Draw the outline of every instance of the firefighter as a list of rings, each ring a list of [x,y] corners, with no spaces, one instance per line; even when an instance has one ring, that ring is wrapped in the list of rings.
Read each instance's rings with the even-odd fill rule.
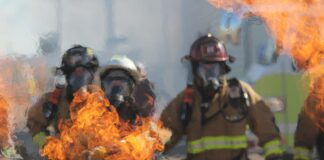
[[[166,151],[173,147],[183,135],[187,135],[187,158],[191,160],[236,160],[247,159],[247,138],[245,133],[248,127],[258,136],[260,145],[264,147],[266,160],[281,160],[283,152],[280,147],[281,140],[279,131],[274,122],[274,117],[268,106],[264,102],[261,98],[248,84],[234,78],[226,80],[225,75],[231,70],[226,61],[234,62],[234,57],[229,56],[223,43],[210,34],[199,38],[192,44],[189,55],[185,56],[184,59],[189,60],[192,73],[192,79],[188,81],[188,87],[170,102],[168,106],[164,109],[161,115],[161,119],[164,125],[172,131],[172,135],[171,139],[166,146]]]
[[[323,105],[323,94],[317,93],[316,94],[316,90],[321,90],[324,86],[323,79],[324,81],[324,75],[315,81],[313,89],[309,94],[305,102],[305,105],[301,112],[299,116],[297,127],[295,134],[294,149],[294,160],[311,160],[312,158],[313,149],[316,148],[318,154],[319,160],[324,160],[324,131],[320,129],[318,125],[316,125],[316,119],[310,117],[312,114],[320,117],[323,113],[318,110],[314,109],[316,105]]]
[[[54,91],[44,94],[35,104],[30,110],[28,114],[27,126],[32,134],[34,142],[38,144],[40,148],[43,145],[45,136],[51,135],[55,135],[57,131],[57,127],[58,121],[64,119],[69,118],[69,105],[73,98],[73,93],[83,86],[94,82],[95,73],[99,65],[97,57],[94,54],[93,49],[79,45],[75,45],[75,46],[67,50],[64,54],[62,58],[61,66],[57,70],[62,73],[65,79],[66,84],[62,83],[57,83]]]
[[[115,106],[119,114],[122,119],[131,123],[135,123],[136,117],[137,116],[147,117],[152,116],[155,110],[154,105],[155,95],[153,91],[153,86],[149,80],[141,73],[143,73],[138,66],[135,65],[135,63],[124,55],[114,55],[109,62],[109,64],[100,71],[100,76],[101,86],[109,100],[112,105]]]

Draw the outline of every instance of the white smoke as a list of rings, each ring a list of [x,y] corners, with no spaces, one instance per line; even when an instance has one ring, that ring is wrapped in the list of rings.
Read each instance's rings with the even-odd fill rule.
[[[23,108],[28,108],[40,94],[50,90],[53,85],[53,78],[50,74],[53,66],[59,66],[61,57],[65,50],[76,44],[80,44],[93,48],[98,56],[101,65],[106,64],[113,54],[125,54],[136,62],[144,64],[148,78],[155,83],[158,100],[157,110],[159,114],[170,100],[186,87],[187,68],[180,61],[182,56],[189,53],[189,48],[193,41],[201,35],[210,32],[217,36],[221,16],[224,12],[213,7],[207,1],[187,0],[27,0],[0,0],[0,60],[11,57],[14,65],[26,64],[30,65],[34,73],[33,78],[42,83],[38,88],[38,92],[29,99],[29,104]],[[254,64],[257,58],[255,47],[268,39],[263,25],[253,25],[250,30],[249,46],[251,53],[246,53],[243,42],[237,45],[227,43],[227,48],[230,53],[237,58],[237,62],[233,65],[233,74],[238,77],[247,75],[245,64]],[[57,42],[59,49],[53,53],[41,54],[39,39],[51,34],[58,37]],[[17,114],[13,114],[13,123],[19,128],[23,128],[25,121],[24,113],[20,113],[20,105],[16,105],[12,110]],[[19,75],[24,70],[18,67]],[[241,41],[244,40],[245,35],[241,34]],[[54,43],[55,37],[49,41]],[[27,80],[26,76],[20,80]]]
[[[47,55],[47,64],[52,67],[60,65],[60,58],[64,51],[75,44],[79,44],[94,48],[99,57],[100,62],[103,66],[113,54],[126,54],[137,62],[141,62],[145,65],[148,78],[155,82],[157,93],[160,98],[159,111],[165,106],[167,102],[184,88],[186,84],[187,71],[180,61],[181,57],[188,53],[191,44],[199,35],[211,32],[217,36],[217,28],[220,24],[219,20],[222,12],[209,5],[207,1],[183,0],[165,0],[161,1],[143,0],[125,0],[121,1],[115,0],[71,0],[67,1],[59,0],[32,0],[28,1],[20,0],[0,0],[0,19],[2,23],[0,25],[0,55],[7,56],[13,54],[36,55],[39,51],[39,38],[49,33],[56,33],[59,35],[60,53]],[[234,56],[238,57],[238,61],[234,66],[237,74],[243,73],[244,68],[241,61],[244,57],[244,48],[241,44],[236,46],[228,44],[228,49]],[[264,35],[264,29],[257,29],[257,33],[252,33],[255,41],[260,41],[258,34]]]

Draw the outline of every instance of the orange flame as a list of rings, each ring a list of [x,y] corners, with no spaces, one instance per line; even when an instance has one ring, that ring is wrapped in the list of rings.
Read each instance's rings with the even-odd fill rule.
[[[276,39],[278,49],[282,49],[289,53],[294,58],[299,69],[304,70],[311,79],[311,91],[305,103],[305,110],[315,123],[324,131],[324,120],[323,115],[324,111],[323,98],[324,89],[323,85],[324,79],[323,75],[324,69],[324,0],[208,0],[211,4],[219,8],[223,8],[228,11],[234,11],[244,16],[253,14],[263,18],[272,34]],[[251,13],[240,13],[246,9]]]
[[[8,105],[7,103],[1,95],[0,97],[0,120],[1,124],[0,129],[0,149],[3,148],[9,147],[9,131],[8,114]]]
[[[43,86],[44,89],[47,82],[43,79],[49,76],[43,76],[47,71],[41,69],[45,66],[39,68],[35,73],[32,67],[28,62],[28,59],[24,57],[0,57],[0,66],[1,70],[0,85],[0,124],[0,149],[7,148],[14,149],[14,144],[12,138],[12,133],[18,130],[19,131],[25,127],[26,115],[28,107],[31,106],[32,102],[31,97],[35,97],[41,93],[38,87]],[[33,76],[37,75],[40,77],[38,83]],[[33,58],[33,62],[35,62],[36,58]],[[41,63],[36,65],[42,65]]]
[[[109,101],[106,99],[102,90],[95,86],[89,86],[82,89],[75,94],[75,98],[70,106],[70,120],[61,122],[59,127],[60,133],[59,137],[49,137],[41,153],[49,159],[57,159],[61,160],[70,159],[97,159],[133,160],[141,160],[152,159],[156,151],[162,151],[164,147],[163,144],[163,137],[170,137],[170,132],[162,128],[161,123],[155,122],[151,119],[138,119],[141,125],[133,126],[126,122],[121,121],[116,110],[113,106],[110,106]]]
[[[39,63],[32,65],[30,65],[27,58],[23,57],[11,57],[7,58],[0,58],[1,77],[0,78],[0,93],[7,102],[10,107],[9,111],[10,122],[11,126],[15,126],[11,130],[22,130],[25,126],[26,118],[26,114],[30,106],[36,101],[36,97],[41,94],[41,90],[45,90],[47,86],[47,79],[48,75],[46,73],[49,71],[46,70],[45,63]],[[37,57],[33,57],[33,62],[40,61]]]
[[[311,80],[310,92],[306,100],[305,101],[305,105],[304,109],[307,114],[310,118],[310,119],[314,121],[317,126],[323,131],[324,131],[324,84],[324,68],[320,68],[320,70],[318,71],[312,71],[316,73],[314,73],[310,74],[312,81]]]

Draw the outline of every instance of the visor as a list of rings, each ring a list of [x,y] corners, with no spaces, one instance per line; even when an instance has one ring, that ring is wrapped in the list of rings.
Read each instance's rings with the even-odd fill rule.
[[[103,88],[106,95],[109,99],[111,101],[116,98],[121,96],[123,97],[130,96],[133,90],[133,86],[134,84],[130,77],[125,73],[122,71],[111,71],[105,76],[101,79],[101,84]]]
[[[71,89],[73,93],[82,87],[91,83],[93,83],[92,82],[94,78],[93,74],[87,69],[83,67],[76,67],[67,78],[67,82]]]
[[[217,79],[221,74],[221,64],[219,63],[199,63],[198,65],[198,69],[197,71],[199,72],[197,72],[200,77],[206,82],[208,82],[210,80]]]

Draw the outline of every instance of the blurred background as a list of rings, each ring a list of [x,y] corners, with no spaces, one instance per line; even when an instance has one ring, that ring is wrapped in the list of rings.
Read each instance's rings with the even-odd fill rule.
[[[11,118],[17,132],[24,130],[26,112],[30,106],[40,94],[53,88],[54,84],[54,77],[52,73],[52,68],[60,65],[61,54],[76,43],[93,48],[98,56],[101,65],[106,64],[113,54],[125,54],[136,62],[144,64],[149,79],[154,82],[158,99],[158,112],[159,114],[170,100],[186,87],[187,67],[180,62],[181,57],[188,53],[192,42],[200,36],[209,32],[224,41],[230,54],[236,58],[236,62],[231,64],[232,70],[230,76],[239,78],[251,84],[274,108],[277,120],[288,149],[293,145],[293,135],[297,122],[297,115],[307,94],[307,85],[300,81],[307,81],[296,70],[294,63],[289,55],[276,53],[275,42],[263,21],[259,18],[254,16],[241,18],[236,15],[214,7],[205,0],[153,0],[71,0],[67,1],[59,0],[34,0],[30,1],[20,0],[0,0],[0,55],[2,78],[12,88],[19,88],[17,93],[12,93],[10,98],[22,100],[20,102],[14,101]]]

